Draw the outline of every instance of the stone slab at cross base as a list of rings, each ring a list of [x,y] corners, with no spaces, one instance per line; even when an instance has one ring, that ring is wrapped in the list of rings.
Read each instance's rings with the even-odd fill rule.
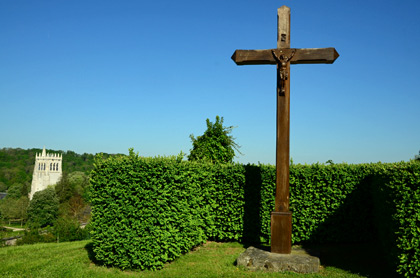
[[[298,248],[293,247],[291,254],[280,254],[268,252],[251,246],[237,258],[237,266],[243,266],[251,270],[262,270],[276,272],[281,272],[286,271],[302,273],[314,273],[319,272],[320,264],[319,258],[308,254],[304,249],[297,247]]]

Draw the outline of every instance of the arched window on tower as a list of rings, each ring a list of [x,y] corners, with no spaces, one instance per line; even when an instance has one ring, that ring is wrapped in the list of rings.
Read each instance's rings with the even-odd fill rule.
[[[38,169],[39,171],[41,166],[40,163],[38,163]]]
[[[50,171],[52,171],[52,163],[50,163]]]

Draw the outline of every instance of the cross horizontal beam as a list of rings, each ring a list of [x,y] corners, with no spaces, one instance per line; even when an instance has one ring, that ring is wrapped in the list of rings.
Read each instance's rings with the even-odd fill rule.
[[[334,48],[306,48],[301,49],[295,49],[295,53],[290,62],[292,64],[331,64],[340,56]],[[280,49],[266,49],[264,50],[236,50],[232,56],[232,60],[238,65],[256,65],[273,64],[273,65],[278,63],[273,55],[273,51],[277,51]]]

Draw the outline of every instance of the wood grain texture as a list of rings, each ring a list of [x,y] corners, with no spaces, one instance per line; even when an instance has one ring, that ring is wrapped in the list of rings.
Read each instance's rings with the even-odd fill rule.
[[[290,62],[292,64],[332,64],[339,56],[335,48],[308,48],[296,49],[295,55],[292,58]],[[236,50],[232,56],[232,60],[238,65],[262,65],[269,64],[274,65],[277,63],[272,53],[273,49],[266,49],[264,50]]]
[[[278,30],[277,35],[277,47],[278,49],[283,48],[290,48],[290,17],[291,13],[290,12],[290,8],[286,6],[281,6],[283,7],[278,8],[277,13]]]

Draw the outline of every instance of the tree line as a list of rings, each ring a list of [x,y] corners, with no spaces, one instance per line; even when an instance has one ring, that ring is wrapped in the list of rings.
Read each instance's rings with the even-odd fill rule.
[[[2,148],[0,152],[0,192],[7,192],[6,198],[0,200],[0,217],[5,221],[18,220],[26,223],[32,233],[25,236],[22,243],[57,241],[61,233],[61,240],[72,240],[81,239],[86,236],[86,232],[80,230],[80,224],[89,222],[90,214],[90,191],[89,174],[93,167],[96,155],[84,153],[80,155],[72,151],[65,151],[45,150],[51,154],[61,154],[63,158],[62,168],[63,174],[59,182],[55,185],[34,194],[30,202],[27,196],[31,189],[31,185],[36,153],[42,153],[42,149]],[[235,150],[240,153],[239,148],[231,134],[233,127],[223,126],[223,117],[216,116],[216,122],[212,123],[208,118],[206,122],[207,128],[203,135],[195,137],[191,134],[192,148],[187,158],[191,161],[200,161],[214,163],[232,163],[235,155]],[[101,153],[101,160],[115,155]],[[45,228],[49,228],[50,232],[45,234]],[[180,158],[184,156],[181,151]],[[39,229],[44,229],[39,233]]]
[[[38,153],[42,153],[42,149],[36,148],[29,149],[13,148],[2,148],[0,151],[0,192],[22,191],[22,195],[29,194],[30,189],[35,162],[35,155]],[[86,153],[78,154],[70,150],[66,151],[58,150],[54,150],[46,149],[47,153],[54,153],[63,155],[63,162],[62,167],[63,173],[82,172],[88,174],[93,168],[93,163],[95,155]],[[110,156],[110,154],[103,153],[104,157]]]
[[[223,126],[223,117],[216,116],[216,120],[214,123],[206,119],[207,128],[203,135],[195,137],[191,133],[192,148],[188,156],[188,160],[217,162],[228,163],[232,162],[235,155],[235,151],[240,154],[239,146],[231,134],[234,126]],[[25,195],[29,194],[35,162],[35,154],[42,153],[42,149],[36,148],[29,149],[13,148],[2,148],[0,151],[0,192],[7,192],[13,196],[20,195]],[[47,153],[52,153],[61,154],[63,157],[62,169],[63,173],[81,172],[88,174],[93,168],[95,155],[86,153],[78,154],[70,150],[65,151],[46,149]],[[112,154],[102,153],[104,159]]]
[[[30,192],[36,154],[42,153],[42,149],[35,148],[26,150],[18,148],[2,148],[0,152],[0,192],[7,192],[6,197],[0,201],[0,217],[6,225],[14,221],[28,224],[32,229],[32,234],[23,238],[30,242],[56,240],[52,235],[62,233],[61,240],[71,239],[73,234],[79,229],[81,223],[87,223],[90,216],[90,208],[88,199],[89,181],[88,174],[93,168],[94,154],[78,154],[73,151],[65,151],[47,150],[47,153],[63,154],[62,177],[57,184],[35,194],[30,202],[27,194]],[[37,234],[37,228],[44,228],[50,226],[53,232],[41,235]],[[112,156],[106,153],[102,155],[106,157]],[[49,239],[44,239],[45,235],[50,235]]]

